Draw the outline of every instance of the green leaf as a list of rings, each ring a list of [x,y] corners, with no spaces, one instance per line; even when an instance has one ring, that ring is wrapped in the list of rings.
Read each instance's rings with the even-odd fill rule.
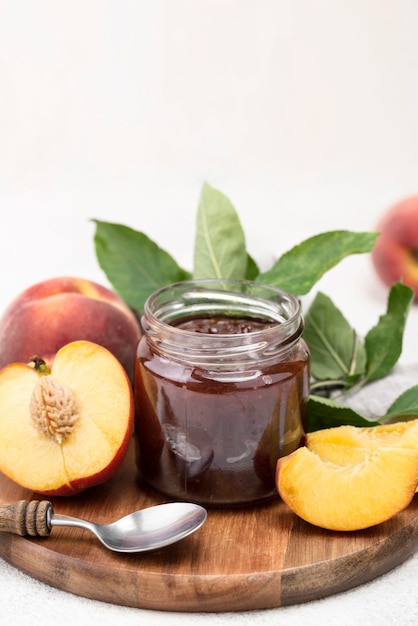
[[[141,311],[148,296],[159,288],[175,282],[190,278],[190,274],[179,266],[172,257],[144,234],[122,225],[96,220],[92,220],[97,224],[94,238],[96,254],[100,266],[115,290],[132,308]]]
[[[248,262],[247,263],[247,267],[245,277],[248,280],[256,280],[256,279],[259,274],[259,269],[257,264],[255,260],[248,254],[247,257]]]
[[[243,279],[247,276],[248,259],[244,233],[237,214],[229,199],[219,191],[205,183],[202,190],[197,215],[194,255],[194,264],[193,277],[197,279],[204,278],[230,278]]]
[[[387,423],[401,421],[406,421],[418,418],[418,385],[415,385],[404,392],[394,401],[385,414],[381,421]]]
[[[379,422],[370,420],[350,408],[335,402],[329,399],[310,395],[308,402],[308,419],[307,432],[311,432],[317,430],[334,427],[346,424],[356,426],[365,427],[378,425]]]
[[[268,283],[296,295],[303,295],[309,292],[315,283],[328,271],[348,255],[371,252],[379,233],[359,233],[348,231],[331,231],[311,237],[287,252],[276,261],[272,268],[258,276],[258,280]]]
[[[343,379],[347,377],[351,377],[364,372],[365,360],[365,353],[363,345],[359,340],[355,331],[329,297],[319,291],[305,315],[305,325],[303,336],[310,349],[311,355],[311,372],[313,377],[318,380],[328,380]]]
[[[380,317],[377,325],[368,332],[365,339],[365,346],[367,355],[366,372],[364,382],[369,382],[387,375],[396,363],[402,351],[402,346],[404,330],[409,309],[413,299],[414,294],[412,289],[401,283],[397,283],[391,287],[389,295],[386,313]]]

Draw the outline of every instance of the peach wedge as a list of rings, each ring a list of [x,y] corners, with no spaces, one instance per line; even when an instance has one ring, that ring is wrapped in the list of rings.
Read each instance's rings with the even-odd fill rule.
[[[338,464],[325,459],[306,447],[302,447],[289,455],[278,460],[276,474],[277,489],[282,499],[294,513],[306,521],[321,528],[338,531],[354,531],[374,526],[391,518],[408,506],[414,496],[418,481],[418,453],[410,447],[386,446],[368,452],[361,461],[342,464]]]
[[[393,446],[410,447],[418,451],[418,419],[370,427],[358,427],[346,425],[316,431],[306,434],[305,444],[308,448],[323,458],[338,464],[361,461],[373,449],[377,449],[383,446]]]
[[[130,442],[133,429],[133,392],[127,373],[115,356],[105,348],[87,341],[76,341],[62,347],[56,354],[50,371],[18,363],[9,365],[0,371],[0,471],[22,487],[46,495],[73,495],[109,479],[120,465]]]

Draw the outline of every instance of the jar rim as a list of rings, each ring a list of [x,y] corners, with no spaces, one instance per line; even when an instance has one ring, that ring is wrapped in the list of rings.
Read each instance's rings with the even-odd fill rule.
[[[271,362],[278,358],[284,358],[300,338],[303,330],[303,320],[299,300],[294,296],[276,287],[255,281],[231,279],[197,279],[177,282],[159,289],[147,299],[141,320],[144,336],[156,352],[182,362],[194,363],[222,369],[233,363],[238,367],[249,363],[262,362]],[[197,332],[177,326],[181,321],[222,316],[236,319],[243,318],[269,322],[263,328],[229,334]]]
[[[229,278],[225,279],[206,278],[180,281],[161,287],[148,297],[144,306],[144,317],[151,325],[156,324],[166,327],[172,333],[196,335],[195,331],[176,327],[172,322],[177,321],[189,311],[193,313],[192,317],[196,317],[200,313],[205,317],[212,311],[213,315],[224,313],[242,312],[242,307],[250,307],[246,312],[250,318],[258,312],[259,318],[271,322],[271,326],[263,329],[257,329],[244,333],[236,332],[233,336],[238,337],[245,334],[253,336],[276,330],[279,325],[283,332],[299,326],[301,318],[301,307],[298,299],[293,295],[272,285],[256,281]],[[233,335],[219,333],[218,337],[230,337]],[[195,306],[198,300],[201,307]],[[236,305],[231,310],[231,303]]]

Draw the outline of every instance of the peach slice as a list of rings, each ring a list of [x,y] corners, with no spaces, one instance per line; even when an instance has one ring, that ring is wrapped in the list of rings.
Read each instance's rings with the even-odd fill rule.
[[[35,492],[47,495],[73,495],[110,478],[122,462],[133,432],[134,405],[132,387],[126,371],[114,355],[105,348],[88,341],[75,341],[64,346],[57,352],[50,369],[45,373],[40,369],[19,363],[11,364],[0,371],[0,471],[18,484]]]
[[[282,499],[299,517],[316,526],[334,531],[352,531],[367,528],[386,521],[407,507],[414,495],[418,482],[418,453],[410,447],[386,446],[368,452],[362,461],[342,464],[337,464],[325,459],[306,447],[302,447],[289,455],[278,460],[276,472],[276,482],[278,491]]]
[[[323,458],[338,464],[343,464],[347,462],[357,462],[363,460],[372,449],[377,449],[383,446],[394,446],[411,447],[418,451],[418,419],[370,427],[358,427],[346,425],[316,431],[307,434],[305,438],[305,445],[311,450]]]

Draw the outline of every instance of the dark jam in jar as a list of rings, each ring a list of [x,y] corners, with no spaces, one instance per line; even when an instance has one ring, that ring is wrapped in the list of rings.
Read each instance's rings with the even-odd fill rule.
[[[309,376],[309,356],[307,348],[300,336],[302,327],[298,305],[287,293],[273,291],[276,298],[289,298],[297,313],[291,315],[292,327],[284,332],[288,319],[274,319],[270,307],[265,319],[259,305],[247,315],[248,303],[257,296],[246,294],[238,306],[224,307],[224,293],[203,281],[210,294],[203,304],[195,305],[202,296],[195,283],[179,283],[170,297],[177,304],[167,313],[169,298],[157,292],[157,303],[151,299],[148,306],[156,308],[154,314],[146,307],[143,323],[144,335],[138,346],[135,385],[136,409],[136,444],[138,469],[143,479],[156,489],[172,498],[197,502],[209,506],[238,506],[260,503],[277,495],[275,484],[276,459],[295,450],[303,440]],[[281,315],[290,315],[286,307],[280,306]],[[234,302],[237,296],[234,290],[227,297]],[[179,307],[179,290],[184,298],[183,306]],[[263,296],[270,293],[271,289],[264,286]],[[227,287],[238,289],[235,281]],[[252,284],[245,283],[247,291]]]
[[[243,334],[263,330],[274,325],[272,321],[256,320],[249,318],[215,317],[201,318],[197,317],[189,320],[181,320],[173,325],[184,330],[189,331],[207,334],[220,335]]]

